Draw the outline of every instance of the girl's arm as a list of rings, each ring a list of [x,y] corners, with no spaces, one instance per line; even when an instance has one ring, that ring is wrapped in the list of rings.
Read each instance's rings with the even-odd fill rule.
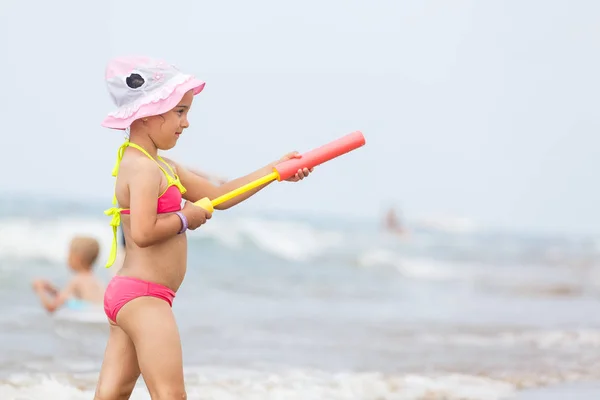
[[[206,179],[212,183],[217,183],[221,185],[227,182],[227,179],[213,174],[209,174],[195,169],[188,168],[188,172],[189,171],[201,177]]]
[[[272,166],[266,166],[254,172],[243,177],[232,180],[218,186],[213,184],[207,179],[192,172],[186,168],[179,165],[175,164],[177,172],[183,185],[187,190],[183,197],[192,202],[199,200],[205,197],[213,199],[264,176],[272,172]],[[268,185],[268,183],[240,195],[215,207],[215,209],[224,210],[236,205],[252,196]]]
[[[247,175],[227,182],[221,185],[217,186],[213,184],[208,180],[194,173],[188,169],[170,160],[164,159],[174,166],[181,181],[187,191],[183,197],[192,203],[206,197],[213,199],[218,197],[273,172],[273,167],[278,163],[293,158],[299,157],[298,153],[294,152],[286,155],[281,159],[255,171]],[[215,207],[215,209],[224,210],[236,205],[252,196],[269,184],[267,183],[235,197]],[[288,180],[294,182],[302,179],[307,176],[313,170],[304,169]]]
[[[134,179],[129,179],[130,205],[131,212],[130,216],[131,236],[135,244],[140,247],[147,247],[165,240],[170,237],[174,236],[182,229],[182,222],[178,215],[174,214],[158,218],[157,211],[157,204],[160,188],[161,177],[157,171],[156,165],[150,160],[139,158],[134,161],[132,165],[132,175]]]

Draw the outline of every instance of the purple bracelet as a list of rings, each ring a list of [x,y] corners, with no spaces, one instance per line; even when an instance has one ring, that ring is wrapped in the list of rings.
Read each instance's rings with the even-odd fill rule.
[[[181,220],[182,224],[182,229],[177,233],[180,234],[181,234],[185,232],[188,228],[188,223],[187,219],[183,213],[179,211],[174,213],[177,215],[178,215]]]

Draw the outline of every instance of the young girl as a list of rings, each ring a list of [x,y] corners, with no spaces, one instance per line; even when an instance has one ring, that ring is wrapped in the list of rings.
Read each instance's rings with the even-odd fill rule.
[[[248,175],[217,186],[170,160],[161,158],[156,152],[173,148],[184,130],[189,127],[188,115],[195,95],[201,92],[205,83],[165,62],[147,58],[129,57],[111,60],[105,72],[109,92],[118,109],[107,116],[102,125],[109,128],[129,131],[129,138],[119,149],[113,176],[117,176],[113,203],[120,205],[105,211],[107,215],[112,216],[113,246],[107,268],[114,262],[117,245],[116,231],[121,222],[126,242],[126,253],[122,268],[111,280],[105,292],[104,306],[110,325],[110,333],[95,396],[96,400],[128,399],[141,372],[152,399],[185,399],[181,344],[177,326],[171,308],[174,297],[185,276],[187,256],[186,230],[195,230],[211,218],[211,214],[192,203],[204,197],[214,198],[270,173],[278,162],[299,157],[295,152]],[[258,188],[222,204],[216,209],[227,209],[246,199],[262,188]],[[295,182],[307,177],[312,170],[304,169],[288,180]],[[181,209],[182,198],[187,201]]]

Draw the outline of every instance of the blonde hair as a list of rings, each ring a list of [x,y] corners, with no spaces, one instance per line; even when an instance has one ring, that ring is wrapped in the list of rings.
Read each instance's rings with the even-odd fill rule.
[[[96,239],[92,237],[82,236],[76,236],[71,240],[71,244],[70,248],[71,252],[78,255],[86,265],[92,266],[95,262],[99,254],[100,248],[99,243]]]

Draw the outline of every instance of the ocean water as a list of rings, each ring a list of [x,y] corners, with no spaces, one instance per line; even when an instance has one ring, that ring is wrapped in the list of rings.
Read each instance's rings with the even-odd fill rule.
[[[190,235],[188,275],[173,305],[182,336],[187,390],[190,399],[315,400],[509,399],[535,388],[600,380],[600,274],[597,238],[500,232],[457,225],[411,225],[411,236],[402,239],[382,232],[378,221],[315,215],[254,214],[243,208],[217,213],[209,223]],[[61,311],[52,316],[43,311],[31,289],[31,279],[42,276],[61,284],[67,281],[66,252],[71,236],[79,233],[96,235],[104,248],[96,272],[107,283],[111,271],[103,268],[112,235],[102,205],[88,205],[58,201],[37,203],[19,198],[4,198],[0,202],[0,400],[45,399],[76,400],[92,398],[107,338],[107,323],[101,311]],[[141,379],[132,399],[150,399]]]

